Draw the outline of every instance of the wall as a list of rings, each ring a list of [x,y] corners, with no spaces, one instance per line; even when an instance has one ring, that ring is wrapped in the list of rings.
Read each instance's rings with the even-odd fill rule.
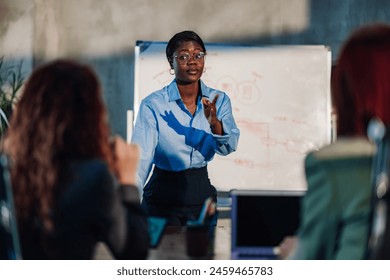
[[[113,132],[126,137],[126,110],[132,107],[134,75],[134,48],[136,40],[167,41],[174,33],[187,29],[191,29],[199,33],[206,42],[249,44],[259,45],[264,44],[322,44],[329,45],[333,52],[331,57],[336,58],[341,43],[352,29],[369,22],[390,20],[390,1],[372,0],[273,0],[200,0],[196,1],[188,0],[70,0],[66,1],[56,0],[0,0],[0,39],[1,55],[12,53],[29,61],[28,65],[32,66],[32,58],[35,65],[57,57],[72,57],[84,60],[94,66],[103,84]]]
[[[6,1],[0,0],[0,57],[4,57],[6,66],[9,64],[17,64],[22,63],[22,72],[27,76],[31,72],[33,65],[33,44],[34,40],[33,35],[33,25],[34,5],[31,1],[21,0]]]

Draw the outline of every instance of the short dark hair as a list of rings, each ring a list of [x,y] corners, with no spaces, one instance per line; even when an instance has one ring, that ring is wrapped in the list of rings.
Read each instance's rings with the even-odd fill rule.
[[[197,42],[202,48],[205,53],[206,49],[203,41],[198,34],[193,31],[181,31],[183,32],[176,33],[169,41],[166,48],[166,56],[168,61],[171,62],[170,58],[171,59],[175,51],[178,47],[180,45],[184,42],[193,41]]]

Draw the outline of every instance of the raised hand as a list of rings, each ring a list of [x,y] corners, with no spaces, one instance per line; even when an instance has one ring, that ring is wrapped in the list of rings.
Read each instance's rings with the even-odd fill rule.
[[[125,184],[136,185],[136,174],[138,166],[139,160],[139,156],[140,152],[138,146],[134,144],[127,144],[121,137],[117,136],[111,139],[111,143],[114,155],[114,164],[115,172],[117,176],[120,183]]]
[[[204,97],[203,96],[202,101],[204,108],[204,113],[206,118],[210,125],[213,132],[213,133],[217,134],[222,135],[223,131],[222,127],[222,123],[217,118],[217,114],[216,103],[219,97],[218,93],[210,103],[210,100]]]
[[[216,104],[217,101],[219,97],[217,94],[211,103],[210,100],[204,97],[203,96],[202,101],[204,108],[204,112],[205,116],[209,123],[211,125],[215,124],[216,121],[218,121],[216,114],[217,113]]]

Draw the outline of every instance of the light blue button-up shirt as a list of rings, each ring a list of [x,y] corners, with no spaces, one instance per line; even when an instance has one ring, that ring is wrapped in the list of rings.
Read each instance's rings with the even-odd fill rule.
[[[181,99],[176,81],[176,79],[167,86],[151,94],[142,100],[137,117],[132,137],[132,143],[138,144],[141,148],[140,164],[137,176],[139,186],[144,186],[151,170],[153,164],[164,170],[173,171],[180,171],[191,168],[199,168],[204,166],[213,158],[215,153],[226,155],[236,150],[240,133],[233,118],[230,99],[224,92],[210,88],[200,81],[202,96],[212,101],[217,94],[220,94],[216,104],[217,112],[217,118],[222,122],[224,134],[220,135],[213,134],[204,113],[203,105],[200,97],[197,102],[197,109],[194,116],[188,111]]]

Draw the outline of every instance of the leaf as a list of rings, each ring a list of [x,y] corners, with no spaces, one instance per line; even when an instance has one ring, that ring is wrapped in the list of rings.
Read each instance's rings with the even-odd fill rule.
[[[0,138],[8,125],[8,119],[11,113],[13,105],[17,100],[18,92],[23,85],[25,80],[25,76],[22,70],[23,60],[12,64],[7,64],[3,55],[0,58]]]

